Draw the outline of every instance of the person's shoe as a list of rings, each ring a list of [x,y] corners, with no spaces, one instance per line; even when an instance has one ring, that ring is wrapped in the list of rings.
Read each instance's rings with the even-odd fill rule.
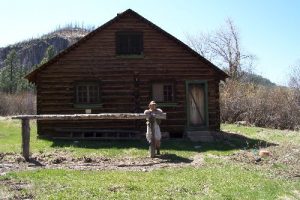
[[[160,149],[157,149],[157,155],[160,155]]]

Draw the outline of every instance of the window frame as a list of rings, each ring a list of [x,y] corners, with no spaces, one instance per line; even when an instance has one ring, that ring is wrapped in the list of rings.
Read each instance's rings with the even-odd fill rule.
[[[74,103],[75,107],[81,106],[81,105],[85,106],[92,105],[90,106],[94,105],[96,106],[101,104],[101,81],[98,80],[94,81],[90,80],[92,81],[76,81],[74,87]],[[78,87],[79,87],[82,86],[87,87],[87,94],[86,99],[87,97],[87,102],[79,102]],[[91,100],[89,88],[91,86],[96,86],[98,87],[97,96],[97,101],[93,102],[91,102]]]
[[[144,37],[143,32],[137,31],[117,31],[115,35],[115,44],[116,52],[115,52],[117,56],[143,56],[144,52]],[[121,36],[126,36],[128,37],[127,39],[129,40],[129,37],[131,36],[138,36],[140,37],[139,46],[141,46],[137,48],[140,48],[140,53],[132,53],[128,50],[128,52],[122,52],[121,47],[120,41],[119,37]],[[129,44],[133,44],[131,42],[127,41],[127,49],[133,48],[132,47],[133,45],[130,46]]]
[[[163,81],[153,80],[155,81],[151,81],[150,89],[151,93],[151,100],[155,100],[153,94],[154,96],[153,91],[153,85],[156,84],[162,84],[163,90],[163,99],[164,97],[164,86],[166,85],[170,85],[172,86],[173,98],[171,101],[166,101],[164,98],[163,101],[155,101],[161,105],[166,104],[166,105],[171,104],[169,105],[176,103],[176,84],[174,80],[167,80]]]

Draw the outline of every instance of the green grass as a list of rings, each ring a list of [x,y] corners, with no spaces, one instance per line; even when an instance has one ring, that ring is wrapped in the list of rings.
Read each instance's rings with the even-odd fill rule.
[[[239,126],[232,124],[222,124],[221,128],[223,131],[234,132],[248,137],[251,144],[239,141],[231,140],[233,146],[221,142],[212,144],[191,142],[187,140],[167,140],[162,142],[162,152],[169,154],[175,154],[180,157],[190,157],[200,152],[205,153],[219,155],[228,155],[240,149],[250,148],[263,141],[277,143],[284,143],[288,142],[293,144],[300,145],[300,132],[262,128],[257,127]],[[122,157],[126,156],[135,157],[144,157],[148,155],[148,145],[146,140],[130,141],[81,141],[49,140],[37,139],[36,123],[31,121],[31,133],[30,152],[35,153],[62,151],[69,153],[73,156],[79,157],[84,155],[88,155],[112,157]],[[19,120],[0,120],[0,152],[9,152],[20,153],[21,149],[21,125]]]
[[[204,165],[199,167],[192,167],[159,169],[148,172],[115,170],[93,171],[85,171],[62,169],[41,169],[16,172],[12,172],[0,177],[0,198],[12,198],[16,195],[25,197],[32,194],[35,199],[273,199],[300,199],[300,179],[289,179],[282,177],[270,176],[270,170],[280,170],[286,167],[280,163],[274,164],[272,169],[265,169],[258,166],[228,160],[225,156],[241,149],[247,148],[246,144],[237,142],[232,145],[224,144],[220,142],[212,144],[196,143],[184,140],[163,141],[163,153],[175,154],[179,158],[188,158],[200,152],[205,159]],[[36,124],[32,123],[31,151],[34,153],[43,152],[66,151],[74,156],[91,155],[113,157],[122,157],[126,156],[141,157],[148,156],[148,144],[144,141],[81,141],[77,142],[56,140],[52,141],[36,139]],[[282,144],[286,142],[291,142],[296,145],[300,144],[300,132],[285,131],[253,127],[247,127],[228,124],[223,124],[221,130],[239,133],[247,137],[254,142],[262,140]],[[0,121],[0,152],[20,152],[21,143],[20,138],[20,122],[12,120]],[[4,184],[6,180],[18,183],[23,183],[27,186],[17,191]]]
[[[30,150],[32,153],[45,152],[50,152],[59,150],[67,152],[76,157],[91,154],[95,156],[118,157],[130,156],[133,157],[143,157],[148,156],[148,145],[146,140],[130,141],[82,141],[52,140],[37,139],[36,123],[31,121],[31,133]],[[181,157],[190,157],[199,152],[204,152],[219,155],[226,155],[231,153],[237,148],[227,146],[222,143],[209,144],[193,142],[186,140],[168,140],[162,142],[162,152],[169,154],[175,154]],[[9,152],[20,153],[21,149],[21,125],[19,120],[0,120],[0,152]],[[199,148],[194,148],[198,146],[202,146]]]
[[[255,139],[265,140],[265,141],[277,143],[287,143],[285,142],[292,143],[298,145],[300,145],[300,132],[298,131],[280,130],[267,128],[255,127],[244,126],[240,126],[233,124],[221,124],[221,129],[226,132],[227,131],[241,134],[248,137]]]
[[[204,167],[198,169],[196,168],[188,167],[181,169],[165,169],[149,172],[115,171],[88,171],[54,170],[45,170],[27,171],[15,173],[11,173],[6,177],[18,181],[28,182],[30,187],[22,191],[24,195],[31,193],[36,199],[271,199],[276,199],[280,197],[287,196],[292,197],[294,191],[300,188],[300,184],[296,182],[286,181],[278,179],[270,179],[259,172],[246,170],[238,166],[226,163],[221,163],[211,158]]]
[[[21,149],[21,125],[20,120],[0,120],[0,152],[14,152],[19,153]],[[51,142],[49,141],[43,140],[39,140],[37,139],[36,124],[35,122],[31,122],[31,139],[30,137],[31,142],[31,146],[34,151],[37,150],[48,150],[51,146]]]
[[[200,169],[189,168],[172,170],[159,170],[148,173],[138,172],[107,171],[103,172],[87,172],[63,170],[39,170],[35,172],[29,172],[13,173],[9,175],[16,180],[28,181],[34,183],[33,195],[38,199],[99,199],[100,196],[104,199],[124,199],[128,198],[133,199],[212,199],[275,199],[281,196],[288,195],[292,195],[292,193],[286,192],[299,188],[299,184],[280,180],[272,180],[265,177],[259,173],[255,173],[247,171],[235,166],[220,166],[214,165],[209,167]],[[52,191],[50,194],[48,190]]]

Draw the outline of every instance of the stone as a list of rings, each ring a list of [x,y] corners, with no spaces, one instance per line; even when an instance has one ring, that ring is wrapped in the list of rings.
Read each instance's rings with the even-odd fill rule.
[[[261,149],[259,152],[259,156],[262,157],[270,157],[271,156],[271,152],[267,150]]]

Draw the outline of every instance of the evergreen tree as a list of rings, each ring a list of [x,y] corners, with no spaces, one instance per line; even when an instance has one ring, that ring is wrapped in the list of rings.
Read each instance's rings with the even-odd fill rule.
[[[1,90],[5,92],[9,92],[11,94],[16,92],[16,88],[17,84],[16,85],[18,67],[20,66],[20,63],[15,50],[11,50],[8,54],[4,62],[4,66],[2,70],[1,71],[0,78]]]
[[[46,49],[44,57],[40,63],[40,65],[42,65],[49,61],[51,59],[56,55],[56,53],[55,49],[53,45],[51,45]]]
[[[24,78],[28,71],[20,64],[20,61],[17,54],[15,50],[11,50],[13,51],[10,51],[6,58],[4,62],[4,67],[1,69],[0,74],[0,91],[12,94],[18,92],[31,90],[33,89],[33,85],[31,84],[26,80]]]
[[[23,67],[21,67],[17,72],[17,81],[16,92],[29,91],[33,91],[35,87],[34,86],[34,85],[29,82],[29,81],[24,78],[24,77],[30,72]]]

